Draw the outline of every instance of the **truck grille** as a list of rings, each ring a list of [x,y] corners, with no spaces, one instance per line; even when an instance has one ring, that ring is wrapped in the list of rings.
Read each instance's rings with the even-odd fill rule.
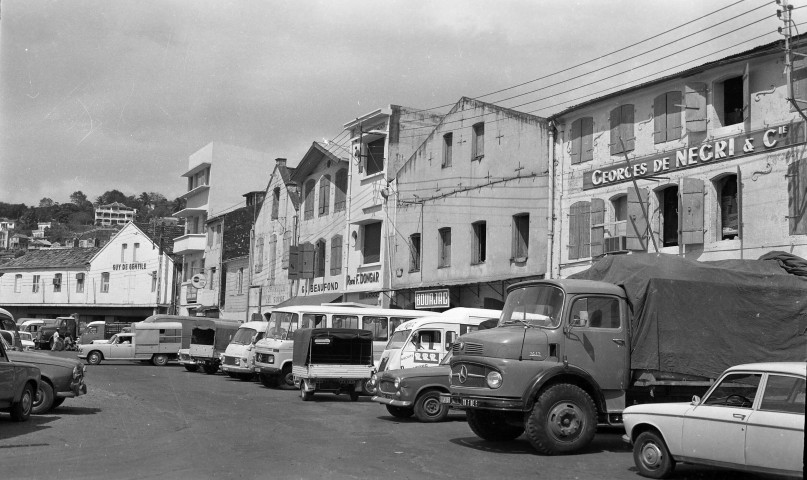
[[[224,365],[238,365],[238,360],[236,357],[230,356],[225,356],[224,359]]]
[[[471,387],[487,387],[485,378],[490,369],[481,365],[470,363],[455,363],[451,369],[450,383],[452,386]]]
[[[452,346],[452,350],[454,355],[461,354],[483,356],[484,354],[484,349],[482,344],[475,343],[469,342],[455,342]]]

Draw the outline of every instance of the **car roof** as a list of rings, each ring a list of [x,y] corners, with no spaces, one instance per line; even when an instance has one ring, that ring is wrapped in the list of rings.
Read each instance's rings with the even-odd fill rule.
[[[738,365],[729,368],[726,372],[737,371],[755,371],[775,373],[782,373],[799,375],[803,376],[807,376],[807,363],[803,362],[763,362],[759,363],[755,363]]]

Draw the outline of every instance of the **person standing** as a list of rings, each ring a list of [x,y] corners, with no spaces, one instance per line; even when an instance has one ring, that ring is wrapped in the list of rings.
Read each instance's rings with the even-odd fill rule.
[[[51,350],[54,351],[58,350],[58,345],[60,336],[58,331],[59,330],[55,331],[52,337],[52,341]]]

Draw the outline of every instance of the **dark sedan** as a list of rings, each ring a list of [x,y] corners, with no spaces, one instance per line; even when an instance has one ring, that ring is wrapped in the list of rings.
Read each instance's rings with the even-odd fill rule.
[[[440,393],[449,393],[449,379],[450,367],[447,362],[452,353],[448,353],[438,365],[430,367],[421,367],[384,371],[374,375],[371,382],[376,394],[372,400],[385,405],[389,413],[397,418],[407,418],[415,415],[417,419],[423,422],[436,422],[443,421],[447,418],[449,411],[449,405],[440,403]]]

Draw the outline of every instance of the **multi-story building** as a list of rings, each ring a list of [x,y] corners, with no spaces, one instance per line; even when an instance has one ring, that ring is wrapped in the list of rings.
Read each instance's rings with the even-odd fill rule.
[[[169,244],[160,248],[159,240],[132,223],[125,226],[102,248],[43,249],[29,252],[0,266],[0,303],[17,317],[32,317],[47,318],[78,313],[82,322],[101,320],[128,322],[142,320],[155,313],[166,313],[171,305],[174,271]]]
[[[15,222],[6,218],[2,218],[0,221],[0,249],[6,250],[10,248],[10,239],[13,233],[12,233],[15,228]]]
[[[118,202],[114,202],[109,204],[99,206],[95,208],[95,225],[104,226],[124,225],[135,220],[135,209]]]
[[[389,249],[391,237],[395,234],[387,200],[394,174],[438,124],[442,116],[423,110],[391,105],[364,115],[343,125],[350,137],[351,160],[348,175],[348,199],[346,215],[347,228],[343,246],[345,253],[342,269],[344,273],[344,290],[343,301],[370,304],[386,307],[392,303],[389,293],[391,272],[388,268],[392,253]]]
[[[550,149],[547,120],[468,98],[461,98],[397,172],[387,195],[387,203],[394,205],[394,227],[386,232],[389,270],[397,304],[406,308],[436,309],[454,307],[501,308],[507,285],[516,281],[542,277],[546,271],[548,192],[548,158]]]
[[[244,206],[244,192],[263,191],[266,186],[264,172],[268,172],[270,159],[265,153],[214,141],[191,155],[188,162],[188,169],[182,176],[187,178],[187,192],[181,196],[186,202],[186,207],[174,215],[185,219],[185,234],[175,239],[174,252],[182,257],[182,275],[180,288],[178,313],[184,315],[197,306],[196,288],[192,284],[193,275],[205,273],[206,223],[207,219]]]
[[[805,121],[789,102],[783,42],[776,42],[574,106],[553,117],[557,130],[554,153],[555,163],[553,243],[549,260],[552,277],[565,276],[588,267],[598,256],[623,252],[664,252],[701,260],[755,258],[774,249],[807,257],[807,161],[804,157]],[[807,69],[797,68],[793,75],[797,97],[807,101]]]

